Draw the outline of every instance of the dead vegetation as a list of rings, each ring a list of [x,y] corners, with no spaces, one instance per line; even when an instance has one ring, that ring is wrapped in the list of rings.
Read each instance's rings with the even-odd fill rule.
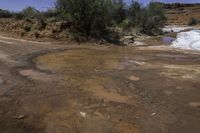
[[[168,22],[166,22],[170,25],[188,25],[189,22],[191,18],[194,18],[198,20],[200,19],[200,13],[199,15],[200,9],[200,4],[182,4],[178,3],[176,4],[169,4],[165,5],[165,8],[167,13],[166,15],[168,19]]]
[[[34,19],[17,20],[15,19],[7,19],[3,18],[5,19],[0,19],[0,30],[2,33],[6,33],[20,37],[24,38],[41,39],[57,39],[64,40],[70,38],[70,34],[68,33],[67,28],[69,28],[70,24],[69,23],[65,21],[55,22],[50,22],[43,24]]]

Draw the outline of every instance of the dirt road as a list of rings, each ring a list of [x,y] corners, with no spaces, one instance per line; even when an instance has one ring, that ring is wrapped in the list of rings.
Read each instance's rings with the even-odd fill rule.
[[[95,46],[85,45],[59,45],[48,43],[43,44],[18,40],[14,40],[7,38],[0,38],[0,112],[0,132],[3,133],[180,133],[196,133],[200,132],[200,81],[200,56],[199,52],[190,52],[172,49],[166,46],[138,47]]]

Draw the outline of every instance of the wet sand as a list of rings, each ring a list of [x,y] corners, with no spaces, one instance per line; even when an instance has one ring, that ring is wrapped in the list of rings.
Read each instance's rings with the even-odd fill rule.
[[[200,81],[200,53],[196,52],[173,49],[163,44],[154,38],[147,46],[130,47],[102,46],[80,45],[81,46],[42,44],[29,44],[25,43],[15,44],[8,44],[0,43],[1,51],[5,58],[0,58],[1,62],[0,68],[0,83],[1,87],[0,94],[0,131],[7,133],[25,133],[29,132],[40,133],[67,133],[146,133],[195,133],[200,132],[200,110],[199,106],[200,100],[199,91]],[[156,41],[156,46],[149,46]]]

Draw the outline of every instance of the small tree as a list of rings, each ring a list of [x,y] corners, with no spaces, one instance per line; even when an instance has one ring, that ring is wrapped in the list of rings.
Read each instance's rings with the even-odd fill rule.
[[[191,17],[188,23],[189,26],[193,26],[198,24],[200,22],[198,20],[192,17],[192,19]]]
[[[112,15],[113,13],[113,18],[116,23],[119,24],[121,23],[126,19],[127,15],[126,5],[123,0],[113,0],[113,11]]]
[[[129,8],[128,14],[130,21],[130,22],[132,26],[136,26],[139,25],[142,18],[141,14],[142,16],[142,8],[140,4],[141,3],[139,3],[136,1],[132,1],[132,2]]]
[[[107,24],[108,26],[111,21],[111,13],[110,8],[111,4],[112,4],[110,0],[57,0],[55,4],[57,10],[62,12],[65,13],[69,14],[70,17],[73,23],[73,30],[82,34],[82,35],[89,36],[101,36],[106,30]]]
[[[32,7],[28,7],[24,9],[21,11],[21,15],[22,13],[24,17],[27,18],[36,18],[41,15],[40,14],[40,13],[36,8]]]
[[[10,11],[6,10],[4,10],[0,9],[0,18],[8,18],[12,17],[12,13]]]
[[[155,2],[151,2],[147,7],[142,9],[140,15],[139,23],[137,24],[140,30],[140,32],[150,35],[152,35],[161,34],[162,32],[161,28],[164,27],[165,24],[167,19],[166,18],[165,13],[163,9],[163,5],[160,3]]]

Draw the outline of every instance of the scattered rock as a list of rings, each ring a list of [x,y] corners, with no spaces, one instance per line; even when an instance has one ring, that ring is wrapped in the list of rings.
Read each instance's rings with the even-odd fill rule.
[[[10,80],[5,80],[3,83],[7,85],[13,84],[12,83],[12,81]]]
[[[124,36],[124,39],[128,39],[134,41],[134,36]]]
[[[127,78],[130,80],[135,81],[141,80],[140,79],[140,78],[135,76],[131,76]]]
[[[157,113],[152,113],[151,116],[155,116],[156,114]]]
[[[145,65],[147,63],[144,62],[132,60],[129,60],[130,63],[133,63],[137,65]]]
[[[189,105],[193,107],[200,107],[200,102],[190,102]]]
[[[20,119],[26,118],[25,117],[25,115],[21,114],[22,115],[19,115],[15,118]]]
[[[145,43],[143,42],[137,41],[133,43],[135,44],[133,45],[140,46],[145,45]]]
[[[86,118],[86,115],[88,115],[84,112],[80,112],[80,115],[85,118]]]
[[[172,95],[172,91],[166,90],[163,92],[167,95]]]
[[[134,36],[124,36],[119,40],[125,45],[133,44],[134,42]]]

